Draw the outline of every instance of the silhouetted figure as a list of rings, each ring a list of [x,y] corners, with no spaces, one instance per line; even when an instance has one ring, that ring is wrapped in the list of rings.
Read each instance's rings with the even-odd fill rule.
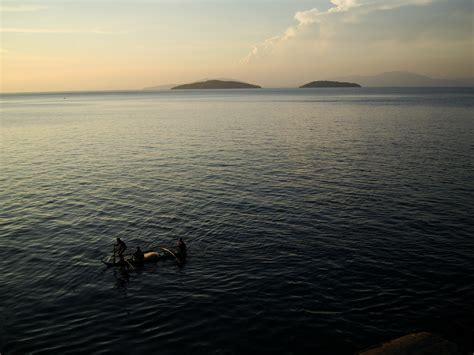
[[[178,245],[178,252],[183,255],[186,255],[187,249],[186,245],[182,239],[183,238],[179,238]]]
[[[125,243],[119,238],[117,238],[117,243],[115,244],[117,255],[118,253],[119,258],[123,256],[123,254],[125,251],[127,247]]]
[[[129,269],[130,267],[129,263],[124,259],[123,255],[120,255],[119,258],[119,262],[118,260],[117,264],[120,268],[121,271],[125,271]]]
[[[118,267],[119,265],[118,276],[116,271],[114,269],[114,274],[116,281],[115,287],[119,288],[125,288],[130,279],[129,276],[129,270],[131,266],[124,258],[121,254],[117,263]]]
[[[143,265],[144,261],[144,254],[142,250],[137,246],[136,250],[133,254],[133,258],[134,262],[138,265]]]
[[[187,247],[182,238],[179,238],[178,245],[177,255],[176,255],[178,259],[178,265],[181,266],[185,263],[187,255]]]

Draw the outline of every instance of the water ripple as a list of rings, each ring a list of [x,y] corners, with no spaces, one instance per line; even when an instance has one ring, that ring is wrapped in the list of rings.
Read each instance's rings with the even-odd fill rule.
[[[432,330],[471,349],[474,312],[473,223],[469,208],[474,202],[472,147],[472,92],[466,90],[442,92],[428,91],[362,91],[358,94],[276,92],[219,94],[75,94],[67,104],[56,95],[2,97],[0,199],[2,206],[0,213],[0,352],[10,354],[159,352],[164,353],[241,354],[258,349],[265,353],[349,353],[385,339],[420,329]],[[182,236],[190,246],[187,263],[180,269],[172,259],[126,274],[104,267],[99,260],[110,253],[116,236],[125,240],[129,247],[173,244]]]

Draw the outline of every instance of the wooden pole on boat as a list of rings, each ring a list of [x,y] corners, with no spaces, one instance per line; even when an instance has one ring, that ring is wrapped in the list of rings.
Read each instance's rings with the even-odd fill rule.
[[[171,250],[167,248],[161,247],[162,250],[166,252],[172,256],[173,256],[176,261],[178,265],[181,265],[181,261],[180,260],[176,255],[176,254],[171,251]]]
[[[115,264],[116,245],[114,243],[113,248],[113,263]]]

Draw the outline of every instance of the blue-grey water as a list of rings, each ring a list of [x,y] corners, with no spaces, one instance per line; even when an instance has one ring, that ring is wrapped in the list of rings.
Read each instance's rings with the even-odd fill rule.
[[[434,331],[471,351],[474,325],[474,158],[474,89],[397,89],[230,90],[226,91],[18,94],[1,96],[0,145],[0,346],[1,354],[74,353],[244,354],[249,353],[348,354],[378,342],[419,330]],[[182,236],[190,248],[187,263],[179,269],[173,261],[164,261],[127,276],[100,263],[100,259],[111,254],[114,238],[121,237],[129,246],[172,245]]]

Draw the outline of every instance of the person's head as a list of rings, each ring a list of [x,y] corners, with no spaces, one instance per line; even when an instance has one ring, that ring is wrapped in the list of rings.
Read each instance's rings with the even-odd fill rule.
[[[116,239],[118,243],[119,241],[120,243],[121,239],[119,237]]]
[[[141,251],[139,246],[136,247],[137,251]]]
[[[182,238],[179,238],[179,241],[182,242],[183,242]]]

